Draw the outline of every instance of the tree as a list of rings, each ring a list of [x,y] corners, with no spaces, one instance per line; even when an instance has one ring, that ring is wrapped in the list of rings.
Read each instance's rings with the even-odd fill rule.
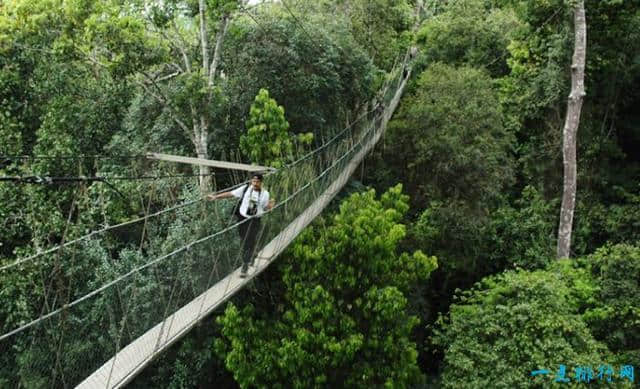
[[[194,146],[198,158],[209,159],[209,140],[213,116],[221,102],[220,89],[216,84],[220,69],[222,47],[229,23],[235,10],[246,5],[246,0],[225,0],[210,2],[214,9],[209,9],[209,3],[205,0],[198,0],[197,20],[185,22],[183,11],[173,2],[153,4],[150,25],[169,47],[169,51],[172,59],[162,64],[155,69],[140,69],[140,78],[138,84],[142,87],[146,94],[162,105],[171,121],[188,136]],[[201,192],[207,192],[211,189],[210,167],[199,165]],[[215,39],[208,31],[213,19],[219,19],[215,28]],[[177,85],[176,89],[170,88],[171,82],[175,77]],[[200,49],[199,55],[190,49],[194,46]],[[197,26],[197,32],[192,30]]]
[[[350,0],[339,2],[338,13],[344,13],[348,16],[353,34],[362,47],[366,48],[375,64],[386,71],[391,70],[396,59],[410,44],[412,37],[410,30],[413,25],[414,17],[410,1],[404,0]]]
[[[487,203],[499,196],[501,188],[513,181],[513,160],[510,149],[514,138],[504,127],[504,118],[498,102],[497,92],[493,89],[491,80],[484,72],[465,66],[456,68],[440,63],[434,63],[420,75],[411,94],[404,98],[399,110],[390,123],[384,158],[388,160],[395,174],[406,177],[410,191],[414,196],[416,203],[425,204],[427,200],[466,200],[472,209],[486,207]]]
[[[296,20],[276,2],[248,11],[252,17],[238,17],[231,23],[225,43],[221,67],[226,77],[224,90],[229,99],[225,106],[229,114],[224,137],[242,133],[250,107],[261,88],[267,89],[270,96],[287,109],[286,117],[294,132],[313,131],[317,145],[341,129],[357,115],[373,95],[375,69],[365,50],[358,44],[340,16],[317,13],[306,15],[295,9],[292,2],[287,3],[298,16]],[[229,147],[237,147],[237,139]],[[302,25],[298,21],[303,18]]]
[[[240,138],[240,147],[243,153],[249,157],[253,163],[270,167],[279,168],[292,161],[298,153],[300,147],[311,143],[313,139],[313,133],[300,134],[293,136],[288,133],[289,124],[285,118],[283,107],[278,105],[276,101],[269,97],[269,92],[265,89],[260,89],[250,110],[247,122],[247,133]]]
[[[416,37],[425,63],[441,62],[455,66],[466,65],[480,68],[485,67],[493,77],[498,77],[508,74],[509,70],[507,65],[508,47],[518,32],[522,30],[522,21],[517,17],[512,9],[495,7],[487,10],[486,0],[470,0],[462,2],[446,2],[443,12],[425,20]]]
[[[584,81],[584,75],[586,56],[586,20],[583,0],[578,0],[574,7],[574,26],[575,32],[574,51],[571,69],[571,92],[569,96],[563,135],[563,159],[564,171],[563,192],[558,231],[557,258],[568,258],[570,254],[572,229],[576,195],[577,167],[576,154],[577,132],[580,122],[580,115],[585,94]]]
[[[561,275],[554,271],[510,271],[485,279],[474,288],[461,294],[458,302],[452,305],[447,316],[440,318],[434,341],[444,349],[444,366],[442,381],[444,388],[510,387],[532,388],[551,383],[560,364],[565,365],[572,385],[576,385],[572,369],[579,365],[590,366],[595,369],[601,364],[607,363],[608,352],[605,346],[595,340],[579,314],[580,303],[574,297],[580,290],[591,294],[593,290],[582,284],[582,288],[569,287]],[[547,368],[552,374],[532,379],[531,371]],[[620,385],[621,381],[610,384]]]
[[[401,194],[401,186],[393,187],[377,201],[373,191],[352,195],[340,205],[340,211],[324,229],[318,226],[307,229],[290,250],[283,266],[284,293],[274,310],[263,309],[261,315],[250,305],[241,309],[231,304],[217,321],[222,327],[223,340],[217,342],[217,349],[224,357],[227,366],[241,387],[380,387],[406,387],[420,380],[420,373],[416,363],[417,354],[416,345],[409,339],[418,319],[408,313],[409,302],[405,296],[419,281],[425,280],[436,266],[436,259],[418,252],[397,254],[397,246],[406,233],[400,220],[408,208],[407,197]]]
[[[640,247],[625,244],[607,245],[600,248],[590,255],[582,258],[570,270],[575,272],[585,268],[596,286],[594,298],[585,302],[587,308],[583,316],[585,321],[589,326],[595,338],[605,343],[615,355],[615,359],[622,364],[631,364],[637,366],[640,361],[640,308],[636,302],[640,299]]]
[[[552,214],[553,204],[544,200],[539,192],[527,186],[514,205],[504,204],[491,211],[484,217],[468,217],[471,213],[464,203],[458,202],[449,205],[441,201],[431,201],[410,230],[410,236],[416,247],[436,255],[440,261],[441,269],[445,269],[448,277],[460,272],[474,281],[485,275],[492,274],[517,266],[524,269],[535,270],[544,268],[553,256],[553,245],[550,239],[555,221]]]

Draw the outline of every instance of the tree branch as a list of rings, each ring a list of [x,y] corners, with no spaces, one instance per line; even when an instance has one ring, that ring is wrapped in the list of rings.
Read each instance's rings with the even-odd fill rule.
[[[213,86],[219,61],[221,49],[222,49],[222,43],[228,27],[229,23],[229,15],[225,13],[222,17],[220,22],[220,26],[217,34],[215,47],[208,77],[208,84],[210,87]]]
[[[159,87],[154,79],[150,77],[146,72],[140,72],[146,78],[156,91],[155,93],[146,83],[136,80],[137,83],[144,89],[146,93],[155,98],[164,107],[168,109],[171,119],[189,136],[191,136],[188,126],[177,116],[177,113],[169,103],[169,99],[167,98]]]
[[[200,34],[202,54],[202,64],[205,76],[209,74],[208,48],[208,39],[206,29],[206,5],[205,0],[199,0],[199,8],[200,30]]]

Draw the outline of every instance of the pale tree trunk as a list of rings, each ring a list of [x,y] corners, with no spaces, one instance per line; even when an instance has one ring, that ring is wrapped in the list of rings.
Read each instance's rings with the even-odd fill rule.
[[[199,35],[202,59],[202,67],[199,71],[206,81],[209,92],[203,108],[190,103],[191,128],[188,128],[187,122],[180,119],[180,114],[173,109],[168,98],[159,86],[156,78],[151,75],[142,72],[148,82],[140,84],[144,90],[170,111],[171,117],[187,134],[193,143],[198,158],[209,159],[208,143],[210,130],[210,124],[205,107],[209,106],[214,95],[213,90],[218,71],[224,37],[232,17],[231,13],[224,13],[221,18],[215,41],[213,53],[209,53],[209,37],[207,31],[207,5],[206,0],[199,0],[199,20],[200,24]],[[192,73],[193,71],[188,54],[188,46],[180,34],[178,27],[174,20],[173,25],[176,35],[176,39],[171,39],[161,31],[160,32],[168,40],[182,57],[184,68],[175,63],[174,68],[178,69],[176,75],[180,73]],[[207,193],[211,190],[212,182],[210,175],[210,166],[199,166],[199,185],[202,193]],[[248,0],[243,0],[239,3],[241,8],[247,6]]]
[[[216,41],[213,53],[213,58],[211,62],[209,60],[209,39],[206,27],[206,0],[199,0],[200,37],[202,53],[202,73],[207,79],[207,84],[210,88],[207,99],[207,106],[213,97],[213,90],[211,89],[214,85],[221,53],[223,41],[229,23],[230,15],[226,13],[222,15],[216,37]],[[209,159],[208,145],[209,129],[210,124],[205,111],[192,109],[193,133],[192,137],[198,158]],[[210,167],[201,165],[199,168],[200,180],[199,178],[200,189],[202,193],[207,193],[211,190],[212,184],[210,174]]]
[[[209,67],[208,58],[208,38],[206,28],[206,4],[205,0],[199,0],[199,9],[200,31],[200,35],[202,55],[202,61],[204,74],[208,76],[208,65]]]
[[[574,21],[575,35],[574,50],[571,68],[571,92],[569,96],[566,118],[563,133],[563,158],[564,172],[563,193],[558,232],[557,253],[557,258],[569,258],[570,254],[573,220],[576,196],[576,179],[577,173],[576,150],[577,132],[579,125],[582,105],[585,94],[584,75],[586,52],[586,20],[583,0],[577,2],[574,11]]]
[[[205,113],[196,109],[192,109],[192,115],[193,129],[194,133],[192,137],[198,158],[209,159],[208,146],[208,136],[209,132],[208,123]],[[200,41],[202,60],[202,71],[203,75],[208,77],[209,73],[208,46],[208,38],[206,26],[206,4],[205,0],[199,0]],[[210,167],[201,165],[199,167],[199,181],[200,189],[203,194],[210,192],[212,185],[210,175]]]
[[[196,149],[196,153],[198,158],[209,159],[208,151],[207,147],[208,131],[205,129],[201,129],[198,134],[199,138],[195,138],[194,141]],[[201,193],[205,194],[210,192],[212,185],[210,174],[210,166],[199,165],[199,182]]]
[[[209,132],[208,125],[205,115],[201,110],[192,109],[192,115],[193,129],[194,133],[192,137],[198,158],[209,159],[208,146],[208,136]],[[209,71],[208,48],[208,38],[206,26],[206,4],[205,0],[199,0],[200,41],[202,53],[202,69],[203,75],[208,76]],[[210,174],[210,167],[199,165],[199,183],[200,189],[203,194],[210,192],[212,185]]]

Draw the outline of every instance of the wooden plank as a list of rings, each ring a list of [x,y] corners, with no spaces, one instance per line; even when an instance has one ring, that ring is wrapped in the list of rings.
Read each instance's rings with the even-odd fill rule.
[[[147,153],[147,158],[165,161],[207,166],[227,169],[249,171],[249,172],[264,171],[271,171],[276,169],[268,167],[223,161],[211,160],[206,159],[171,155],[158,153]]]
[[[379,140],[399,102],[409,77],[405,77],[401,83],[394,97],[383,114],[382,123],[373,136],[367,140],[362,148],[353,158],[332,184],[304,211],[263,248],[256,256],[256,268],[251,270],[246,278],[239,278],[240,268],[236,269],[209,289],[156,325],[124,348],[76,387],[89,389],[98,388],[121,388],[128,383],[158,355],[183,336],[204,317],[208,315],[220,306],[255,277],[266,269],[272,262],[329,203],[333,198],[345,185],[359,164]]]

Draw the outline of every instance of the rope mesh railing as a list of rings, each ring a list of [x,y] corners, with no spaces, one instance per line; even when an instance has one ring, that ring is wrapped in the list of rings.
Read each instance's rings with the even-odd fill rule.
[[[74,387],[127,345],[161,323],[157,343],[172,330],[174,323],[164,320],[239,268],[242,262],[242,242],[237,230],[238,223],[229,225],[232,202],[205,202],[193,199],[165,211],[156,212],[145,217],[75,239],[72,243],[38,254],[37,260],[23,261],[1,268],[0,311],[0,366],[11,367],[0,370],[0,387]],[[271,242],[329,187],[380,128],[381,111],[373,109],[364,112],[361,118],[313,152],[265,177],[265,185],[278,202],[275,208],[264,216],[257,246],[258,250]],[[382,105],[387,107],[396,94],[402,79],[402,67],[393,72],[382,94]],[[104,382],[110,382],[112,371]]]

